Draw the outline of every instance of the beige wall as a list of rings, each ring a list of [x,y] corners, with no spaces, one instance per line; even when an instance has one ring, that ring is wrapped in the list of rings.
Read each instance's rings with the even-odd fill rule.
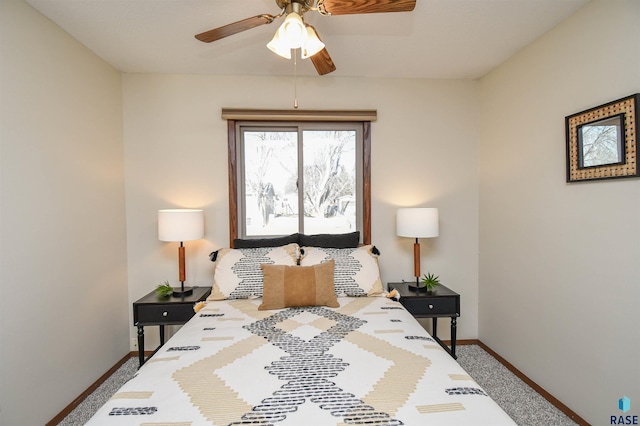
[[[440,208],[441,234],[439,238],[422,241],[422,270],[438,273],[444,282],[462,294],[462,315],[458,329],[460,338],[477,338],[478,198],[477,164],[478,102],[477,82],[453,81],[328,78],[299,78],[298,97],[300,108],[378,109],[378,120],[372,124],[372,239],[382,252],[380,263],[384,281],[411,279],[413,272],[412,240],[395,236],[395,213],[398,206],[431,206]],[[124,106],[129,280],[130,301],[137,299],[165,280],[177,283],[177,243],[159,242],[157,236],[157,209],[174,207],[196,207],[205,209],[205,240],[187,243],[187,280],[192,285],[211,285],[212,265],[207,256],[211,251],[228,245],[227,123],[220,116],[222,107],[291,108],[293,103],[293,78],[129,74],[124,76]],[[148,328],[149,349],[157,342],[157,331]],[[442,321],[442,336],[448,337],[448,321]]]
[[[637,307],[640,295],[640,180],[634,179],[565,184],[565,140],[564,117],[640,91],[640,3],[636,0],[596,0],[481,80],[480,207],[480,339],[592,424],[609,424],[609,416],[619,414],[616,401],[625,394],[633,401],[640,401],[640,311]]]
[[[0,84],[1,107],[0,153],[1,189],[0,324],[0,425],[42,425],[52,418],[128,352],[127,297],[124,206],[121,75],[20,0],[1,0],[0,5],[1,53]]]

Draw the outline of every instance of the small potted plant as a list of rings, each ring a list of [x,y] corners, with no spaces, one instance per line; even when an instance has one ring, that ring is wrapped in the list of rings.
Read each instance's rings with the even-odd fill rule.
[[[162,298],[171,296],[173,293],[173,289],[167,280],[164,283],[157,286],[156,291],[159,297],[163,297]]]
[[[431,273],[426,273],[422,278],[422,288],[426,289],[427,293],[431,293],[435,287],[439,285],[440,284],[439,277]]]

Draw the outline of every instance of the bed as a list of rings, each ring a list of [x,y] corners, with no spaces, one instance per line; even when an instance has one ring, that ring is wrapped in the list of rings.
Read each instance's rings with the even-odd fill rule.
[[[312,248],[292,243],[281,247],[226,249],[217,251],[212,293],[207,302],[194,307],[198,312],[91,418],[90,425],[346,425],[515,425],[511,419],[461,367],[420,325],[399,302],[387,296],[380,282],[376,250],[372,245],[353,248]]]

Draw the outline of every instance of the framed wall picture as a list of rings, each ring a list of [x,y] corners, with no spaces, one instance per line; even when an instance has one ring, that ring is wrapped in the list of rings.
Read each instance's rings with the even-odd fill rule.
[[[632,177],[640,177],[640,172],[637,153],[638,137],[637,129],[639,93],[584,111],[565,117],[567,158],[567,182]]]

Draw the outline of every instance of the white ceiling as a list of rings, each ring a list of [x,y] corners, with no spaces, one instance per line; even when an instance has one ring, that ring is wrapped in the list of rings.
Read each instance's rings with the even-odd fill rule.
[[[590,0],[417,0],[415,11],[408,13],[364,14],[327,17],[313,11],[306,12],[304,19],[318,30],[337,68],[330,76],[355,76],[423,78],[479,78],[585,5]],[[195,34],[260,14],[278,15],[279,9],[274,0],[25,0],[30,4],[116,68],[124,72],[253,75],[293,75],[293,62],[280,58],[265,47],[283,19],[243,32],[209,44],[196,41]],[[298,75],[317,75],[310,60],[298,60]]]

